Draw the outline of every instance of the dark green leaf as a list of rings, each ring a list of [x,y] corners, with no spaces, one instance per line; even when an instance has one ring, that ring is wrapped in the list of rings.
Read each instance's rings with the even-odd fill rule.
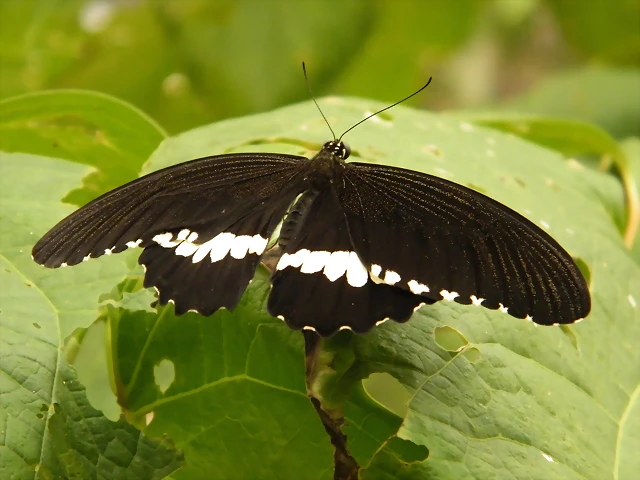
[[[127,478],[144,480],[162,478],[180,466],[180,457],[170,444],[148,439],[123,420],[113,423],[90,405],[73,369],[67,363],[62,351],[64,339],[77,328],[87,327],[98,315],[98,295],[123,277],[123,259],[117,258],[53,272],[48,271],[31,261],[30,252],[33,243],[53,221],[71,210],[71,206],[61,204],[59,199],[77,184],[87,167],[64,161],[24,154],[0,154],[0,284],[0,384],[2,388],[0,405],[0,478],[57,478]]]

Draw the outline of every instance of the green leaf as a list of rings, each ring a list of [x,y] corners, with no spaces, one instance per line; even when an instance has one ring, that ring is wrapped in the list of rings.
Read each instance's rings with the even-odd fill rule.
[[[144,162],[166,135],[156,123],[136,108],[118,99],[96,92],[69,90],[59,90],[33,93],[7,99],[0,102],[0,149],[9,152],[23,152],[66,159],[97,168],[85,179],[83,188],[71,193],[67,201],[81,205],[107,191],[136,178]]]
[[[505,102],[500,108],[509,111],[516,111],[531,115],[533,114],[544,117],[562,117],[594,123],[607,131],[616,138],[637,134],[640,130],[640,69],[631,67],[623,68],[594,67],[593,66],[566,70],[546,77],[529,91]]]
[[[0,154],[0,274],[2,287],[0,291],[0,389],[0,478],[105,478],[160,479],[180,466],[180,457],[169,444],[148,439],[123,420],[113,424],[90,405],[73,369],[68,365],[62,352],[64,339],[77,328],[88,326],[98,315],[98,295],[123,277],[123,259],[114,257],[102,262],[51,272],[36,264],[30,258],[31,246],[54,220],[71,211],[72,206],[60,204],[60,198],[76,185],[87,168],[73,163],[25,154]]]
[[[130,311],[108,305],[113,340],[113,356],[116,361],[116,387],[120,401],[132,423],[148,424],[145,433],[156,436],[167,433],[185,453],[188,466],[175,475],[174,479],[245,478],[300,478],[331,478],[332,450],[330,442],[305,392],[303,348],[300,334],[283,327],[282,322],[269,317],[264,311],[268,279],[261,269],[234,312],[222,311],[208,318],[191,313],[176,318],[171,306],[161,309],[157,315],[143,310]],[[168,368],[172,373],[159,379],[159,370]],[[145,291],[148,302],[154,299]]]
[[[625,154],[628,160],[629,172],[630,180],[635,186],[636,191],[640,191],[640,138],[636,137],[632,137],[622,142],[621,147]],[[640,265],[640,235],[636,235],[631,246],[632,255]]]
[[[397,165],[442,176],[489,194],[545,228],[588,269],[594,312],[583,322],[569,329],[537,327],[494,311],[446,302],[423,308],[405,325],[388,322],[364,336],[337,335],[326,348],[336,361],[326,362],[328,376],[332,370],[343,379],[323,377],[319,393],[329,402],[351,395],[343,406],[349,449],[360,465],[362,478],[471,478],[586,479],[621,478],[637,466],[633,454],[640,446],[636,428],[640,361],[638,299],[640,270],[627,251],[608,211],[608,203],[623,198],[623,189],[616,178],[575,164],[558,153],[505,133],[464,123],[457,118],[400,107],[361,126],[348,135],[354,159]],[[248,474],[261,478],[331,478],[333,453],[329,439],[306,395],[301,335],[264,313],[269,281],[261,269],[235,312],[222,311],[207,319],[192,313],[176,318],[170,306],[151,314],[143,298],[128,298],[129,310],[107,302],[111,330],[113,367],[117,396],[129,419],[154,436],[167,433],[185,453],[187,466],[173,478],[226,478]],[[268,151],[312,155],[330,135],[311,101],[268,113],[205,126],[165,140],[155,152],[146,167],[153,170],[193,158],[235,151]],[[365,100],[331,98],[319,100],[336,132],[344,130],[381,105]],[[391,375],[401,384],[400,399],[405,411],[384,397],[371,401],[360,382],[375,372]],[[439,334],[446,331],[460,334],[455,345]],[[58,272],[51,272],[49,282],[65,285]],[[112,261],[110,256],[75,268]],[[172,363],[174,374],[161,374]],[[66,291],[75,302],[77,293]]]
[[[347,366],[342,387],[355,395],[345,406],[345,429],[364,478],[392,478],[490,478],[510,475],[516,478],[611,478],[627,467],[621,460],[638,446],[638,438],[630,427],[635,420],[635,400],[640,383],[637,370],[625,366],[639,364],[638,350],[632,347],[640,337],[637,307],[640,273],[626,251],[606,208],[612,199],[622,200],[622,186],[612,177],[583,167],[549,150],[494,130],[475,126],[450,117],[398,108],[388,115],[365,124],[348,135],[354,157],[433,173],[476,188],[515,208],[548,231],[589,268],[594,305],[593,313],[567,335],[561,328],[543,328],[491,311],[445,303],[423,308],[406,326],[389,322],[366,336],[354,336],[350,342],[357,358],[341,363]],[[180,392],[191,399],[210,389],[201,376],[232,361],[218,359],[231,345],[246,345],[249,339],[236,340],[251,325],[259,331],[254,317],[262,315],[266,285],[246,293],[242,312],[219,314],[198,323],[197,317],[182,317],[179,330],[171,316],[159,323],[153,334],[154,356],[144,362],[135,384],[147,385],[131,389],[135,404],[126,403],[138,415],[160,406],[173,409],[163,415],[162,430],[199,430],[202,426],[186,426],[184,417],[203,404],[194,399],[184,404]],[[266,151],[311,154],[329,137],[325,126],[309,102],[262,115],[231,120],[193,130],[163,142],[148,165],[153,170],[190,158],[235,151]],[[358,381],[376,371],[391,374],[412,393],[406,419],[381,412],[379,407],[357,399]],[[264,370],[290,371],[293,377],[270,375],[270,388],[302,381],[301,357],[280,358],[292,348],[275,333],[289,339],[286,327],[275,323],[266,330],[273,333],[259,363]],[[332,98],[319,101],[337,132],[353,124],[380,104],[364,101]],[[173,361],[187,362],[190,368],[176,368],[176,382],[166,391],[167,401],[153,385],[153,365],[169,355]],[[469,344],[458,353],[444,349],[436,342],[436,329],[444,327],[457,331]],[[406,462],[411,454],[392,452],[389,442],[398,437],[430,451],[427,461]],[[221,428],[215,438],[230,451],[237,445],[231,432]],[[188,448],[211,452],[221,448],[210,439]],[[151,325],[135,334],[121,332],[119,338],[144,338]],[[198,353],[204,344],[204,337],[209,338],[208,355]],[[119,357],[131,362],[121,343]],[[263,437],[274,432],[263,424]],[[244,361],[229,357],[244,368]],[[207,333],[188,334],[191,329]]]
[[[579,6],[572,0],[547,0],[547,3],[554,13],[562,28],[563,33],[568,43],[586,55],[602,60],[623,63],[637,64],[640,56],[640,29],[638,29],[638,19],[640,15],[640,7],[637,2],[626,0],[593,1],[581,2]]]
[[[425,82],[431,72],[439,72],[440,81],[447,72],[443,65],[464,42],[468,41],[481,18],[482,4],[474,0],[431,0],[427,2],[413,2],[389,0],[377,0],[370,3],[376,14],[377,21],[373,23],[362,49],[341,77],[330,93],[352,94],[394,102],[404,92],[414,91],[417,85]],[[431,85],[441,93],[447,81]],[[409,102],[420,103],[424,98],[413,97]]]

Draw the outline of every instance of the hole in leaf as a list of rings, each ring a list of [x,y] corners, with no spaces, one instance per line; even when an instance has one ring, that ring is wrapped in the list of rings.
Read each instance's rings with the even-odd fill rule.
[[[95,322],[87,329],[76,329],[70,337],[65,341],[64,354],[66,359],[70,362],[77,372],[79,381],[85,386],[87,398],[91,406],[102,412],[110,420],[117,421],[120,416],[121,410],[111,385],[109,357],[107,353],[107,340],[109,333],[104,319]]]
[[[164,359],[154,366],[154,376],[155,382],[158,387],[163,394],[166,392],[175,379],[175,367],[173,362],[167,359]]]
[[[390,438],[386,445],[387,449],[395,454],[399,459],[405,463],[412,463],[421,462],[427,459],[429,455],[429,450],[425,446],[417,444],[411,441],[394,436]]]
[[[37,418],[42,419],[44,418],[44,415],[41,413],[37,413],[36,416]]]
[[[34,322],[32,324],[35,328],[40,329],[41,329],[41,327],[38,323]]]
[[[467,339],[457,330],[449,326],[445,326],[441,327],[437,327],[434,332],[435,342],[442,348],[448,351],[454,352],[458,352],[468,345]]]
[[[373,373],[367,378],[362,380],[363,387],[370,397],[390,411],[401,417],[406,415],[411,396],[405,387],[394,377],[386,373]]]
[[[46,404],[42,403],[40,408],[40,412],[47,412],[49,408]]]
[[[590,274],[590,268],[586,262],[580,258],[575,256],[574,260],[580,271],[584,277],[587,283],[587,285],[590,285],[591,281]]]
[[[474,364],[481,360],[482,356],[480,351],[476,348],[472,347],[472,348],[465,349],[462,353],[462,354],[470,363]]]

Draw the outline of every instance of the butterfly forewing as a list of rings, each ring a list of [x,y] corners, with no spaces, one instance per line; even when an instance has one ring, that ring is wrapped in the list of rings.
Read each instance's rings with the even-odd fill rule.
[[[256,186],[261,186],[268,197],[279,190],[268,190],[272,179],[279,179],[281,186],[294,178],[306,158],[286,155],[233,154],[204,158],[172,166],[145,176],[107,193],[91,202],[58,223],[33,248],[32,254],[36,262],[52,268],[64,265],[74,265],[84,260],[122,251],[131,246],[148,246],[155,235],[169,231],[178,231],[193,224],[208,225],[219,220],[231,224],[232,218],[222,218],[237,208],[244,208],[244,203],[251,198]]]
[[[344,185],[339,194],[355,249],[379,280],[435,300],[453,300],[459,303],[480,305],[501,310],[519,318],[528,318],[540,324],[570,323],[589,314],[590,300],[585,281],[572,259],[552,238],[525,218],[501,204],[477,192],[437,177],[393,167],[352,163],[347,165]]]

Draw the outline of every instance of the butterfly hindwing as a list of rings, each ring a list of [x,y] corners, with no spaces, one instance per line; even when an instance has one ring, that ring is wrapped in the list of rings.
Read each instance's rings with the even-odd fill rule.
[[[408,320],[416,307],[422,303],[432,303],[429,299],[421,298],[405,290],[373,282],[369,276],[367,267],[360,260],[352,245],[344,214],[333,187],[328,186],[314,198],[300,225],[296,225],[295,234],[288,242],[272,276],[272,289],[268,302],[269,314],[283,318],[288,325],[294,329],[311,328],[323,336],[329,335],[341,328],[347,327],[358,333],[367,331],[380,322],[389,318],[401,322]]]
[[[291,190],[288,195],[284,190],[279,196],[271,197],[255,205],[247,201],[251,208],[224,218],[238,218],[230,224],[220,222],[202,225],[174,232],[165,232],[154,237],[153,244],[145,248],[138,262],[145,266],[144,287],[157,287],[160,305],[173,301],[176,313],[181,314],[191,309],[208,317],[221,307],[232,309],[236,306],[254,273],[267,246],[270,237],[297,192]]]
[[[522,216],[493,200],[465,187],[429,175],[393,167],[356,163],[346,165],[344,182],[339,190],[340,202],[345,214],[354,246],[364,262],[372,265],[373,273],[381,281],[435,300],[452,300],[464,304],[473,304],[501,310],[519,318],[528,318],[540,324],[571,323],[587,314],[590,308],[588,291],[583,278],[570,256],[548,235]]]

